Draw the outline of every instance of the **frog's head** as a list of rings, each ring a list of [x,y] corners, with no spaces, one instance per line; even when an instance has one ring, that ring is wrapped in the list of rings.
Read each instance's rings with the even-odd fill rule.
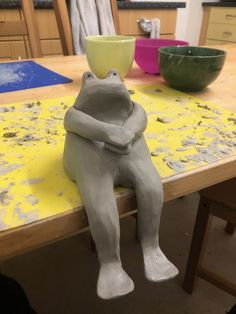
[[[114,70],[110,70],[108,73],[106,78],[102,79],[97,78],[92,72],[88,71],[83,74],[81,88],[75,106],[79,108],[82,104],[82,106],[87,104],[86,103],[99,105],[99,103],[119,101],[131,101],[128,90],[127,89],[121,80],[118,71]]]

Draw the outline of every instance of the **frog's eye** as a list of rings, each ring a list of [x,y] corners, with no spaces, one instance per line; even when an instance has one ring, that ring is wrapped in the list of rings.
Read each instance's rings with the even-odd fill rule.
[[[92,73],[90,72],[86,72],[85,74],[84,72],[84,77],[85,79],[89,79],[94,77]]]
[[[107,75],[107,77],[112,78],[119,78],[119,75],[118,71],[114,70],[110,70]]]
[[[119,75],[117,71],[113,70],[110,72],[110,76],[113,77],[118,77]]]

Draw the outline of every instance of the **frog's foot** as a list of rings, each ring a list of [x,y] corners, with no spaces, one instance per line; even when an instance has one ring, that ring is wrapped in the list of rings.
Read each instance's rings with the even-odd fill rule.
[[[101,264],[97,286],[97,290],[98,296],[102,298],[103,299],[108,299],[118,297],[129,293],[133,291],[134,289],[134,284],[133,282],[123,269],[120,263],[118,262],[115,262],[111,263],[107,263]]]
[[[159,282],[174,278],[179,274],[178,269],[169,261],[161,250],[159,246],[154,248],[152,247],[148,247],[142,246],[144,259],[145,274],[147,279],[151,281]]]

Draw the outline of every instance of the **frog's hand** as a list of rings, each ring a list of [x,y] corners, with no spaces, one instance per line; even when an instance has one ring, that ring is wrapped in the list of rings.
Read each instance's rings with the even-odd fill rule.
[[[130,115],[123,125],[123,127],[135,134],[135,139],[137,139],[143,132],[146,129],[147,125],[147,117],[146,113],[142,107],[138,104],[134,102],[133,103],[133,109]]]
[[[131,143],[124,147],[120,147],[107,143],[105,143],[104,146],[104,148],[113,152],[117,154],[124,155],[126,155],[130,153],[132,146],[132,144]]]

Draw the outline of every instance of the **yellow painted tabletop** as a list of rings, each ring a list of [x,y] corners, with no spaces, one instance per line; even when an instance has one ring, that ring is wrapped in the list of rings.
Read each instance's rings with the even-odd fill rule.
[[[75,98],[71,96],[45,100],[35,99],[31,101],[1,105],[0,111],[0,230],[4,230],[27,224],[65,212],[81,205],[80,197],[75,184],[68,179],[64,173],[62,160],[65,135],[65,131],[63,127],[63,120],[65,112],[73,103]],[[161,84],[132,86],[132,99],[143,106],[148,116],[148,126],[145,132],[145,137],[149,147],[152,159],[162,178],[167,178],[171,176],[215,162],[236,153],[236,114],[221,108],[215,103],[208,102],[169,88]]]

